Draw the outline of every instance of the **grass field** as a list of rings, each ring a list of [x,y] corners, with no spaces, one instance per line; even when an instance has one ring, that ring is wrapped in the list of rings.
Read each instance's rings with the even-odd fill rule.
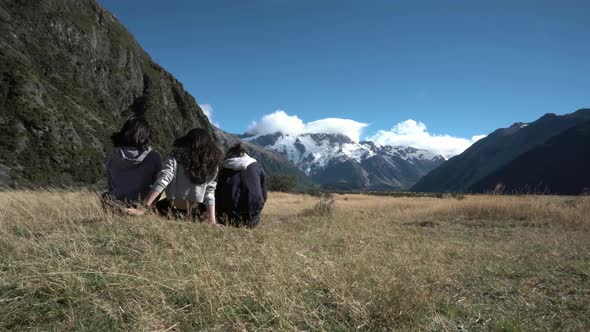
[[[377,197],[361,195],[335,195],[334,210],[317,208],[318,197],[272,193],[260,228],[253,229],[216,228],[201,224],[166,221],[155,216],[127,217],[110,215],[102,211],[96,196],[88,192],[46,192],[12,191],[0,193],[0,330],[112,330],[117,329],[174,331],[194,330],[247,331],[264,330],[392,330],[457,331],[494,330],[503,331],[554,330],[590,331],[590,197],[508,196],[467,196],[463,199]]]

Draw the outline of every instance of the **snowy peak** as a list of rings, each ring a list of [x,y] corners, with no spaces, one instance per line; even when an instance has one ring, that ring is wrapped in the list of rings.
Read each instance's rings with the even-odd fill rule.
[[[252,139],[248,138],[244,139],[280,153],[299,168],[307,174],[312,174],[315,169],[325,167],[331,159],[353,159],[359,161],[365,156],[371,153],[368,149],[357,143],[352,142],[348,137],[342,135],[320,134],[286,135],[281,135],[274,134],[272,135],[259,136]]]
[[[444,161],[445,159],[442,155],[438,155],[426,150],[419,149],[411,147],[403,146],[382,146],[381,149],[382,153],[390,156],[394,156],[406,160],[440,160]]]
[[[370,188],[372,175],[366,168],[375,163],[375,157],[379,158],[380,172],[386,164],[387,173],[395,173],[390,169],[402,170],[407,173],[416,172],[423,175],[428,171],[445,161],[443,157],[424,150],[409,147],[397,146],[382,146],[370,141],[355,142],[346,136],[338,134],[328,134],[322,133],[291,135],[277,134],[250,136],[241,136],[245,140],[281,154],[298,168],[310,176],[324,179],[327,172],[340,174],[337,181],[346,181],[347,176],[356,184],[360,183],[358,177],[361,173],[364,181]],[[398,181],[393,181],[397,183],[387,188],[403,189],[406,182],[413,182],[403,180],[404,185],[399,185]],[[415,179],[414,173],[410,178]],[[381,176],[379,181],[383,182]]]

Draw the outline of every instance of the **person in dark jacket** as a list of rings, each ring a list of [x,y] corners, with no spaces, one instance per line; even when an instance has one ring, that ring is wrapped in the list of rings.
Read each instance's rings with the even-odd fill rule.
[[[252,228],[259,224],[261,213],[264,207],[267,197],[265,178],[265,174],[259,163],[253,158],[249,156],[245,147],[241,144],[237,144],[228,150],[226,157],[222,164],[222,168],[219,174],[215,193],[219,218],[220,222],[237,227],[244,226]]]
[[[103,204],[118,211],[134,214],[135,205],[147,196],[150,190],[151,186],[162,167],[160,154],[149,146],[152,135],[151,128],[145,119],[141,117],[132,117],[125,122],[121,130],[114,133],[111,137],[114,146],[107,159],[107,178],[108,192],[102,195]]]

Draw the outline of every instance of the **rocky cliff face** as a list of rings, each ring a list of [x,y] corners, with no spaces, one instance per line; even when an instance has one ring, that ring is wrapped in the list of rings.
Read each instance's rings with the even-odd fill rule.
[[[109,137],[129,115],[145,115],[156,130],[155,147],[167,152],[174,138],[195,127],[202,127],[212,132],[212,127],[193,98],[174,77],[154,62],[116,18],[92,0],[52,0],[34,1],[4,0],[0,3],[0,176],[1,184],[25,184],[40,185],[63,184],[94,184],[104,178],[104,156],[110,147]]]

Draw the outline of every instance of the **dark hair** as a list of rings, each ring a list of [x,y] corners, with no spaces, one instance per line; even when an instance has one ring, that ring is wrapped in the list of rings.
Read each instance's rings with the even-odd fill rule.
[[[184,168],[186,173],[194,184],[200,184],[205,182],[214,177],[221,163],[221,159],[222,153],[216,142],[210,134],[204,129],[196,128],[191,130],[184,136],[176,139],[174,143],[174,148],[172,155]]]
[[[124,124],[121,130],[112,134],[111,139],[115,147],[121,147],[125,146],[129,147],[133,147],[143,151],[147,150],[152,137],[152,131],[147,121],[142,117],[130,117]]]
[[[243,156],[244,154],[248,154],[248,150],[242,143],[238,143],[233,146],[229,148],[226,154],[225,158],[234,158]]]

